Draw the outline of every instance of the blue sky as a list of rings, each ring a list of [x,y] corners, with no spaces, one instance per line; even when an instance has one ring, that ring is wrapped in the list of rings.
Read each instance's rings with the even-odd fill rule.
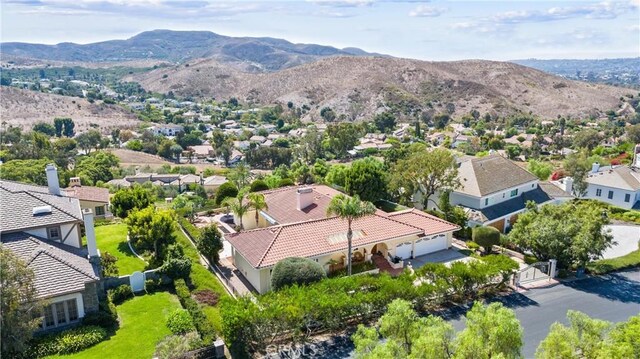
[[[314,43],[343,47],[351,46],[374,52],[425,60],[445,60],[478,59],[505,60],[529,58],[602,58],[640,56],[640,0],[602,1],[497,1],[339,0],[277,1],[151,0],[2,0],[0,40],[46,43],[70,42],[83,43],[115,39],[124,39],[146,30],[159,29],[188,30],[208,30],[230,36],[267,36],[281,38],[294,42]]]

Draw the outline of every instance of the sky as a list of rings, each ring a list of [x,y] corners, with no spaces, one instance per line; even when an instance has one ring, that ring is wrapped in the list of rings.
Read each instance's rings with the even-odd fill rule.
[[[472,59],[505,60],[526,59],[639,57],[640,53],[640,0],[600,1],[479,1],[361,0],[239,1],[188,0],[1,0],[1,42],[26,42],[52,44],[63,42],[87,43],[116,39],[125,39],[144,31],[156,29],[187,30],[207,30],[230,36],[265,36],[281,38],[298,43],[313,43],[338,47],[357,47],[367,51],[432,61]]]

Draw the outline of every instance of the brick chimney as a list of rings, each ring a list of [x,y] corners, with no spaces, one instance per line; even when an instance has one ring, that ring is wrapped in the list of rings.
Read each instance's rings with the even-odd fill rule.
[[[94,225],[94,215],[91,209],[87,208],[82,211],[84,220],[85,234],[87,242],[87,247],[90,258],[95,258],[100,256],[99,252],[98,252],[96,239]]]
[[[79,177],[72,177],[70,178],[69,187],[81,187],[81,181]]]
[[[313,193],[313,189],[310,187],[306,187],[302,188],[298,188],[297,191],[297,210],[301,211],[312,204],[314,199]]]
[[[46,167],[46,173],[49,192],[51,194],[55,195],[59,195],[61,194],[58,176],[57,169],[54,164],[48,164]]]

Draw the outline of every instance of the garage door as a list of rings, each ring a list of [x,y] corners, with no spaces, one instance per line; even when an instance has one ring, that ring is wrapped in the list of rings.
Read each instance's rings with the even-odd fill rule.
[[[431,237],[427,237],[420,239],[415,242],[415,251],[414,256],[418,256],[442,250],[447,249],[447,239],[446,235],[442,234],[437,236]]]
[[[396,246],[396,256],[397,256],[403,259],[407,259],[411,257],[412,247],[412,243],[410,242],[404,242],[406,243],[401,243]]]

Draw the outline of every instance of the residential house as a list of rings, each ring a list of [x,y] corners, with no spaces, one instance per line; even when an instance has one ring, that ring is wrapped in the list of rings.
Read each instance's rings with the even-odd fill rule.
[[[182,125],[172,124],[159,124],[148,128],[148,130],[152,132],[155,135],[172,136],[176,136],[179,132],[183,132],[184,130],[183,126]]]
[[[266,137],[258,135],[254,135],[248,140],[251,142],[257,143],[260,144],[264,143],[267,139]]]
[[[289,187],[263,191],[268,208],[259,212],[257,224],[255,220],[255,211],[243,216],[243,223],[248,230],[232,234],[225,234],[225,238],[232,245],[232,255],[231,260],[237,269],[260,294],[270,290],[271,276],[273,268],[279,261],[288,257],[302,257],[311,259],[319,263],[328,272],[345,266],[347,253],[347,221],[334,216],[327,216],[326,211],[332,197],[340,192],[321,184],[308,187]],[[382,269],[391,267],[391,263],[397,259],[402,267],[402,261],[449,248],[452,241],[452,233],[460,227],[415,209],[403,211],[391,213],[379,211],[374,214],[357,219],[352,223],[353,237],[353,252],[352,257],[354,262],[373,260]]]
[[[198,145],[190,146],[189,145],[188,150],[192,151],[194,156],[199,159],[204,159],[208,157],[214,156],[214,151],[213,147],[209,144],[204,144],[202,145]]]
[[[214,175],[214,176],[207,177],[203,179],[203,185],[206,192],[215,192],[223,183],[227,182],[227,181],[226,177],[222,176],[218,176]]]
[[[72,177],[70,180],[69,187],[64,189],[67,196],[77,198],[80,202],[81,209],[91,209],[96,218],[108,218],[113,216],[109,211],[110,196],[107,188],[88,186],[82,186],[81,182],[79,177]]]
[[[59,185],[57,171],[54,165],[47,165],[46,171],[49,186],[45,187],[0,180],[0,245],[12,252],[34,271],[34,284],[37,294],[37,298],[46,301],[43,315],[42,330],[56,329],[77,323],[88,313],[98,310],[99,260],[93,222],[94,218],[91,209],[81,210],[80,199],[66,195]],[[83,247],[81,237],[81,226],[86,234],[87,248]]]
[[[234,148],[241,150],[246,150],[250,148],[250,142],[248,141],[233,141]]]

